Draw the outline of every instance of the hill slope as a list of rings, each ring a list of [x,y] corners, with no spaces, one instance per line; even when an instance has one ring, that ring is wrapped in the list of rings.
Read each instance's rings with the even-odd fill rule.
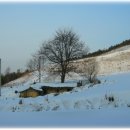
[[[25,127],[29,126],[34,127],[55,127],[86,127],[84,126],[91,127],[100,126],[111,127],[117,127],[122,126],[129,127],[130,125],[130,85],[129,87],[130,82],[129,77],[130,77],[130,73],[125,71],[130,71],[130,45],[124,46],[111,51],[108,53],[95,57],[90,58],[96,58],[97,67],[99,67],[98,78],[101,80],[101,84],[97,84],[93,86],[92,84],[87,84],[80,87],[76,87],[76,83],[83,78],[80,74],[74,72],[67,75],[67,79],[65,83],[59,83],[60,79],[59,76],[51,75],[46,72],[42,72],[42,83],[33,84],[33,82],[38,80],[38,72],[31,73],[17,80],[13,81],[8,84],[9,87],[2,87],[2,95],[0,98],[0,112],[4,112],[4,114],[1,113],[2,119],[0,122],[0,126],[12,126],[12,127],[16,126]],[[26,89],[30,87],[30,86],[36,89],[40,89],[40,87],[45,85],[54,87],[71,86],[75,88],[70,92],[66,92],[58,94],[54,94],[54,93],[43,96],[35,97],[37,98],[19,98],[19,93],[15,93],[16,90],[21,91]],[[19,112],[12,115],[12,113],[5,113],[8,112]],[[38,113],[24,113],[22,112],[40,112]],[[80,65],[84,59],[80,59]],[[9,116],[13,116],[13,122],[12,117]]]
[[[115,73],[120,72],[125,72],[130,71],[130,45],[122,47],[121,47],[117,49],[113,50],[112,51],[108,53],[97,57],[96,59],[98,63],[99,70],[99,74]]]
[[[130,77],[130,73],[121,73],[123,74],[118,74],[106,76],[100,76],[101,84],[94,85],[93,87],[89,84],[80,87],[75,87],[72,92],[67,92],[59,94],[60,95],[50,94],[45,96],[41,96],[34,98],[19,98],[19,94],[15,94],[14,91],[16,90],[20,91],[29,87],[31,82],[30,80],[24,84],[12,87],[6,87],[2,88],[2,95],[0,98],[0,112],[3,112],[4,112],[4,115],[1,113],[2,119],[0,126],[7,126],[9,125],[13,127],[16,126],[24,127],[28,126],[43,127],[55,127],[53,126],[67,127],[71,126],[74,127],[81,126],[79,127],[90,126],[92,127],[97,126],[104,126],[108,127],[117,126],[130,126],[130,100],[129,102],[130,96],[130,86],[129,88],[130,81],[128,77]],[[61,86],[76,86],[76,82],[77,82],[79,78],[75,79],[69,79],[66,83],[62,84],[57,81],[50,83],[39,83],[30,86],[39,89],[42,85]],[[5,112],[20,112],[20,113],[13,114],[14,123],[11,119],[10,114],[6,113]],[[40,115],[35,113],[27,113],[25,114],[21,112],[40,112]],[[109,99],[113,96],[113,100]],[[20,100],[22,100],[22,104],[20,104]],[[7,118],[8,116],[8,120],[6,120]],[[59,122],[57,122],[60,121],[60,125]]]

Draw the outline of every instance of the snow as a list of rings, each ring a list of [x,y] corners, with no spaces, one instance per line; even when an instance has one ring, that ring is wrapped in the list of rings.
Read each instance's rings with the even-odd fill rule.
[[[128,116],[130,112],[130,109],[125,108],[121,108],[117,109],[118,108],[112,109],[108,108],[110,109],[94,110],[81,111],[61,112],[42,112],[36,113],[32,112],[24,113],[23,112],[19,113],[0,113],[1,115],[2,120],[0,121],[0,125],[1,127],[5,127],[5,126],[10,128],[13,127],[29,127],[33,128],[38,127],[49,127],[49,128],[53,127],[58,127],[62,128],[73,127],[77,128],[82,127],[124,127],[130,127],[130,116]]]
[[[85,68],[83,67],[83,63],[84,61],[88,61],[88,62],[92,60],[95,60],[96,62],[96,66],[98,69],[98,74],[103,75],[101,74],[106,74],[106,75],[119,72],[125,72],[130,71],[130,45],[126,46],[125,46],[114,50],[99,56],[95,57],[86,58],[74,61],[74,64],[76,64],[80,70],[85,71],[81,69]]]
[[[130,49],[129,47],[127,48],[125,47],[121,49],[117,51],[118,50],[113,51],[103,55],[96,57],[96,59],[98,66],[98,74],[111,74],[117,72],[125,72],[130,71],[130,59],[129,57],[130,53]]]
[[[0,112],[2,119],[0,122],[0,126],[5,127],[63,127],[105,127],[124,127],[122,126],[129,127],[130,125],[130,86],[129,88],[130,81],[128,77],[130,77],[130,73],[119,73],[117,74],[113,74],[105,76],[101,76],[97,77],[101,80],[101,83],[90,87],[90,84],[84,85],[86,86],[76,87],[76,80],[72,80],[73,76],[69,79],[62,85],[58,81],[49,83],[40,83],[30,85],[36,88],[38,88],[43,85],[49,85],[54,87],[61,86],[75,86],[72,92],[67,92],[59,94],[60,95],[51,94],[34,98],[19,98],[19,94],[15,94],[14,91],[17,90],[19,91],[26,88],[32,83],[30,80],[21,85],[10,87],[2,87],[2,95],[0,98]],[[108,97],[114,97],[113,103],[106,99],[106,95]],[[22,100],[22,104],[19,104],[20,100]]]
[[[130,62],[129,56],[130,52],[129,46],[128,48],[124,47],[108,54],[97,57],[96,60],[98,63],[99,69],[98,78],[101,82],[101,84],[91,85],[93,84],[87,84],[77,88],[77,82],[80,80],[84,80],[82,74],[72,72],[67,75],[65,83],[60,83],[60,75],[52,75],[44,71],[43,70],[42,77],[42,82],[38,84],[38,72],[31,73],[9,83],[2,87],[1,91],[2,95],[0,98],[0,112],[1,118],[0,123],[0,127],[77,127],[130,127],[130,79],[129,81],[130,74],[130,70],[129,66]],[[15,91],[22,91],[31,87],[40,90],[42,86],[61,87],[75,87],[72,91],[58,94],[52,93],[44,96],[40,96],[33,98],[32,97],[28,98],[19,98],[19,93],[16,94]],[[36,84],[33,84],[35,80]]]

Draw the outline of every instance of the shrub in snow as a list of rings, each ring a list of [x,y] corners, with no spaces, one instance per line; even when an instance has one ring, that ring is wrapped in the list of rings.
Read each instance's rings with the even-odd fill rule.
[[[60,93],[55,93],[54,96],[58,96],[59,94]]]
[[[34,84],[36,84],[35,80],[33,83]]]
[[[95,58],[91,58],[93,59],[85,60],[84,60],[82,69],[85,77],[89,82],[89,83],[93,83],[96,84],[97,80],[97,76],[98,70],[97,63]]]
[[[36,108],[36,111],[42,111],[44,109],[42,108],[44,107],[40,106]]]
[[[79,109],[80,107],[80,102],[78,100],[76,103],[75,101],[74,107],[75,109]]]
[[[19,93],[17,92],[19,91],[15,90],[15,94]]]
[[[77,87],[83,86],[82,85],[82,81],[78,81],[80,82],[77,82]]]
[[[114,97],[113,96],[108,98],[109,102],[114,102]]]
[[[50,110],[50,105],[45,105],[43,109],[43,110],[48,111]]]
[[[105,99],[109,101],[110,102],[114,102],[115,98],[114,100],[114,96],[111,96],[105,95]]]
[[[48,94],[45,98],[45,101],[49,103]]]
[[[19,102],[19,104],[23,104],[22,98]]]
[[[127,107],[130,107],[130,104],[127,104]]]
[[[96,78],[97,79],[94,79],[93,83],[96,84],[100,84],[102,82],[100,80]]]
[[[115,102],[114,107],[118,107],[118,103],[117,105]]]
[[[54,110],[55,111],[59,109],[59,106],[55,106],[52,110]]]
[[[16,111],[16,107],[12,107],[12,112],[15,112]]]

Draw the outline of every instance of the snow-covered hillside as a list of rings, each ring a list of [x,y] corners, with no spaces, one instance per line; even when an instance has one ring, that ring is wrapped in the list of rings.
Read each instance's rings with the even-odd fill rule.
[[[58,81],[48,83],[43,82],[43,83],[32,84],[30,80],[24,84],[16,85],[18,86],[8,87],[3,87],[2,90],[2,95],[0,98],[1,105],[0,107],[0,111],[22,111],[20,112],[27,111],[51,111],[55,110],[58,111],[79,110],[94,109],[92,108],[98,109],[108,107],[126,107],[130,105],[130,100],[129,102],[130,94],[130,89],[129,85],[130,83],[129,79],[130,75],[129,73],[121,73],[123,74],[118,74],[106,76],[100,76],[99,79],[101,80],[101,84],[99,84],[92,86],[89,84],[80,87],[76,87],[77,83],[79,79],[75,80],[77,79],[72,80],[72,79],[68,80],[64,83],[61,83]],[[71,92],[67,92],[56,95],[55,94],[51,94],[43,96],[40,96],[35,98],[19,98],[19,93],[16,94],[15,91],[21,91],[26,89],[30,87],[30,86],[36,89],[40,89],[43,85],[55,87],[60,87],[65,86],[74,87],[74,88]],[[109,102],[109,97],[113,97],[114,101],[113,102]],[[18,102],[22,99],[22,105]]]
[[[129,76],[130,78],[130,73],[124,73],[116,74],[105,76],[100,76],[101,84],[99,84],[92,86],[89,84],[80,87],[76,87],[76,83],[80,79],[83,77],[78,74],[72,73],[70,77],[67,77],[67,81],[63,84],[60,83],[57,78],[54,82],[43,82],[48,78],[47,73],[43,74],[42,83],[38,83],[33,85],[33,81],[37,79],[37,75],[36,77],[34,73],[25,83],[10,87],[2,87],[2,95],[0,98],[0,112],[6,113],[1,115],[5,118],[11,115],[4,112],[19,112],[21,113],[14,114],[13,118],[17,121],[11,124],[8,120],[7,122],[3,120],[0,123],[1,126],[5,126],[9,124],[12,126],[21,126],[19,125],[28,126],[35,126],[39,127],[44,126],[58,126],[58,122],[55,120],[59,120],[60,122],[59,126],[87,126],[94,126],[92,125],[99,126],[130,126],[130,88],[129,84],[130,84]],[[71,86],[75,87],[71,92],[65,92],[57,95],[53,94],[49,94],[44,96],[40,96],[35,98],[19,98],[19,94],[15,94],[15,90],[20,91],[25,89],[31,86],[38,89],[44,85],[49,85],[54,87],[57,86]],[[24,117],[21,112],[35,112],[40,112],[40,117],[39,114],[27,114],[26,113]],[[31,116],[25,119],[24,123],[20,123],[27,115]],[[97,121],[98,118],[102,118],[103,121]],[[33,117],[38,117],[41,121],[37,120]],[[53,114],[53,120],[51,117]],[[77,118],[79,119],[75,119],[75,115]]]
[[[74,61],[74,64],[77,64],[79,70],[83,71],[84,73],[83,66],[83,62],[85,61],[90,62],[88,61],[94,60],[96,64],[98,72],[99,75],[103,75],[106,74],[104,75],[120,72],[125,72],[130,71],[130,45],[126,45],[128,46],[121,47],[117,49],[111,51],[107,53],[103,54],[99,56],[87,58],[82,59]]]
[[[130,71],[130,46],[125,46],[120,48],[119,48],[108,53],[97,57],[96,59],[98,64],[98,69],[99,74],[108,74],[118,72],[125,72]]]
[[[42,82],[38,84],[38,72],[31,73],[27,75],[9,83],[2,87],[1,92],[2,94],[0,98],[0,112],[2,119],[0,122],[0,126],[7,126],[34,127],[34,126],[39,127],[43,126],[44,127],[78,127],[76,126],[82,127],[89,126],[87,127],[104,126],[109,127],[114,126],[119,127],[121,126],[130,127],[130,79],[129,81],[130,73],[130,46],[126,47],[126,46],[121,48],[103,55],[96,57],[96,61],[98,69],[98,77],[102,84],[91,85],[93,84],[87,84],[81,87],[77,87],[77,82],[84,79],[81,74],[72,72],[67,75],[65,83],[60,83],[60,77],[57,75],[52,75],[44,71],[42,74]],[[56,94],[54,93],[43,96],[39,96],[35,98],[19,98],[19,93],[14,93],[17,91],[19,92],[32,87],[36,89],[41,90],[41,86],[45,86],[56,87],[74,87],[73,91]],[[78,61],[80,63],[85,59],[82,59]],[[78,66],[82,68],[82,65]],[[36,84],[33,84],[35,80]],[[30,112],[25,114],[24,112]],[[14,112],[16,113],[9,113]]]

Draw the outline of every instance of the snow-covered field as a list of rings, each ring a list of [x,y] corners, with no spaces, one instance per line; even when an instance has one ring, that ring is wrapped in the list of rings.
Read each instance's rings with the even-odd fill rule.
[[[78,72],[84,72],[84,66],[83,62],[86,61],[88,62],[95,61],[96,69],[97,67],[98,73],[99,75],[106,74],[106,75],[109,74],[121,72],[125,72],[130,71],[130,45],[122,47],[121,47],[117,49],[111,51],[101,55],[94,57],[87,58],[81,59],[74,61],[73,62],[77,67]]]
[[[58,81],[58,77],[55,78],[55,82],[52,82],[52,80],[47,80],[49,76],[45,73],[43,74],[42,83],[32,84],[37,78],[34,73],[28,80],[24,77],[26,82],[23,83],[23,79],[21,79],[22,83],[16,84],[17,80],[12,84],[15,86],[5,87],[2,88],[2,95],[0,98],[0,113],[1,117],[0,124],[1,127],[56,127],[122,127],[130,127],[130,79],[129,81],[130,73],[128,72],[126,73],[120,73],[97,77],[101,80],[101,84],[99,84],[92,86],[89,84],[80,87],[76,87],[76,82],[83,78],[79,74],[71,73],[67,78],[66,83],[62,84]],[[44,85],[49,85],[54,87],[57,86],[61,87],[64,86],[71,86],[75,87],[71,92],[67,92],[59,94],[60,95],[51,94],[34,98],[19,98],[19,94],[15,94],[15,90],[20,91],[26,89],[31,86],[37,89]],[[22,104],[20,104],[20,100],[22,100]]]
[[[98,64],[99,75],[100,74],[108,74],[118,72],[127,72],[129,70],[130,72],[130,56],[129,58],[130,54],[130,45],[126,45],[128,46],[121,47],[112,51],[109,52],[103,55],[97,57],[96,60]]]
[[[60,82],[60,77],[55,75],[51,75],[44,71],[42,74],[42,82],[40,83],[33,84],[34,81],[38,82],[37,72],[31,73],[23,77],[9,83],[4,86],[1,90],[2,96],[0,96],[0,116],[1,118],[0,123],[0,127],[77,127],[130,127],[130,77],[130,61],[129,57],[130,53],[130,46],[126,46],[121,48],[120,48],[107,54],[96,57],[96,61],[98,64],[98,75],[99,73],[98,79],[100,79],[101,83],[95,85],[87,84],[81,87],[77,87],[77,82],[83,79],[82,74],[74,73],[69,73],[66,78],[66,82],[62,84]],[[22,91],[29,88],[30,86],[34,88],[39,90],[44,85],[55,87],[75,87],[71,92],[66,92],[58,94],[54,94],[54,93],[43,96],[41,96],[34,98],[19,98],[19,93],[15,93],[15,91]],[[83,68],[82,67],[81,63],[79,67]],[[78,60],[83,61],[84,59]]]

